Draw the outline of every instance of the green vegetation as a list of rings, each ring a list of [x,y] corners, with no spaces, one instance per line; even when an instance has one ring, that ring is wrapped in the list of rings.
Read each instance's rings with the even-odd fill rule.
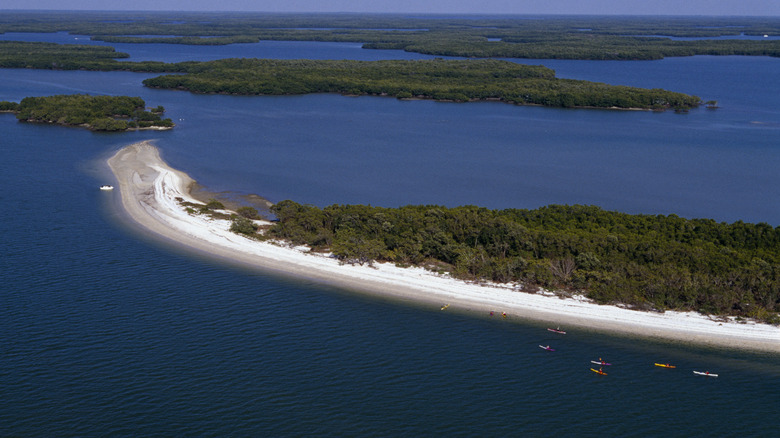
[[[548,35],[537,37],[522,35],[508,35],[495,42],[485,39],[465,42],[442,39],[435,41],[425,41],[401,46],[405,50],[415,52],[442,56],[519,58],[540,59],[622,60],[655,60],[671,57],[706,55],[780,56],[780,41],[730,40],[674,40],[658,37],[637,37],[606,35],[597,35],[580,32],[556,36]],[[397,44],[374,43],[363,46],[367,48],[382,49],[397,48]]]
[[[180,197],[174,198],[180,205],[184,207],[186,212],[191,215],[205,215],[213,219],[227,220],[231,221],[230,231],[238,234],[242,234],[249,237],[260,238],[261,227],[254,222],[255,219],[262,219],[258,212],[254,207],[246,206],[239,207],[236,211],[236,215],[225,212],[225,206],[218,200],[211,197],[206,204],[189,202]]]
[[[641,108],[652,109],[697,107],[701,101],[698,97],[657,89],[651,90],[575,80],[555,78],[554,71],[541,66],[530,66],[495,60],[352,61],[227,59],[190,65],[187,74],[168,75],[144,80],[146,86],[159,88],[182,89],[200,93],[225,93],[242,95],[328,93],[338,93],[350,95],[375,95],[455,101],[495,100],[518,104],[532,104],[562,107]]]
[[[239,215],[237,215],[232,218],[230,229],[230,231],[235,233],[242,234],[250,236],[256,235],[258,227],[249,219]]]
[[[8,108],[7,111],[15,112],[18,119],[25,122],[52,123],[65,126],[79,126],[86,127],[94,131],[123,131],[131,129],[156,128],[169,128],[173,126],[173,122],[169,119],[161,119],[160,114],[165,110],[159,106],[152,112],[145,110],[145,103],[143,99],[137,97],[117,96],[93,96],[77,94],[78,95],[60,95],[45,97],[27,97],[17,104],[10,102],[0,102],[0,108]]]
[[[599,303],[623,304],[642,310],[695,310],[703,313],[749,317],[780,324],[780,229],[765,224],[723,223],[703,219],[689,220],[674,216],[632,215],[606,211],[590,206],[550,206],[534,210],[491,210],[475,207],[408,206],[399,208],[385,208],[357,205],[335,205],[323,208],[283,200],[271,209],[279,221],[266,232],[267,236],[310,246],[316,250],[328,250],[345,263],[370,263],[375,260],[405,265],[421,265],[448,272],[459,278],[522,283],[525,289],[532,291],[539,287],[571,292],[582,291]]]
[[[152,61],[142,62],[121,62],[116,59],[129,57],[126,53],[116,52],[112,47],[81,45],[64,45],[52,43],[0,41],[0,68],[22,68],[56,70],[126,71],[143,72],[177,72],[175,65]]]
[[[262,219],[257,209],[253,207],[249,206],[242,206],[235,209],[238,216],[248,219]]]
[[[96,36],[99,40],[118,43],[156,43],[202,45],[215,45],[241,43],[252,43],[264,40],[295,41],[354,42],[362,43],[364,49],[389,49],[441,56],[546,59],[625,60],[654,60],[669,57],[704,55],[729,55],[780,56],[780,40],[720,40],[712,39],[690,40],[678,40],[651,35],[685,36],[708,33],[675,28],[645,28],[641,26],[622,26],[618,23],[605,23],[601,20],[588,21],[574,20],[565,21],[553,20],[494,20],[482,26],[463,20],[446,27],[439,22],[421,22],[420,26],[431,25],[429,30],[411,31],[344,29],[324,30],[302,29],[247,29],[241,35],[206,37],[199,36],[171,37]],[[735,26],[718,33],[708,32],[710,36],[735,35]],[[771,28],[774,34],[780,33],[778,22]],[[688,22],[695,29],[698,24]],[[649,37],[640,34],[649,31]]]
[[[216,45],[257,42],[262,40],[350,42],[363,43],[364,48],[401,50],[443,56],[548,59],[649,60],[672,56],[723,55],[780,56],[780,40],[719,40],[714,38],[744,34],[753,36],[780,35],[780,17],[546,17],[537,20],[522,16],[465,18],[454,16],[442,18],[393,15],[347,14],[124,13],[91,12],[74,14],[35,12],[6,12],[0,19],[0,32],[47,32],[68,31],[74,34],[92,35],[94,39],[108,42]],[[674,40],[670,37],[699,38],[695,40]]]
[[[556,78],[554,71],[542,66],[529,66],[506,61],[488,60],[348,61],[229,59],[206,62],[163,63],[159,62],[121,62],[108,58],[104,50],[93,51],[93,46],[79,46],[78,56],[73,57],[74,47],[65,45],[14,42],[7,44],[0,43],[0,67],[13,68],[17,67],[51,69],[81,69],[111,71],[160,72],[177,73],[144,80],[146,86],[159,88],[182,89],[198,93],[218,93],[251,95],[272,94],[340,93],[350,95],[375,95],[455,101],[495,100],[518,104],[528,104],[563,107],[636,108],[655,109],[697,107],[700,103],[700,97],[658,89],[652,90],[584,81]]]
[[[0,68],[27,68],[61,70],[69,70],[82,69],[93,70],[98,69],[102,65],[119,63],[114,59],[129,57],[124,53],[118,53],[112,47],[79,45],[63,45],[51,43],[33,42],[0,41]]]
[[[224,210],[225,208],[224,204],[217,200],[217,199],[212,198],[202,207],[202,211],[207,212],[207,211],[220,210]]]
[[[19,104],[14,102],[2,101],[0,101],[0,112],[14,112],[18,111]]]
[[[520,283],[528,292],[543,287],[568,293],[581,291],[600,303],[618,303],[644,310],[694,310],[704,313],[749,317],[780,324],[780,229],[764,224],[724,223],[667,216],[630,215],[584,206],[551,206],[535,210],[491,210],[475,207],[409,206],[395,209],[336,205],[322,209],[285,200],[272,208],[279,221],[260,236],[254,221],[258,212],[246,209],[229,216],[217,200],[204,205],[183,203],[189,212],[232,220],[231,231],[259,238],[277,238],[331,252],[344,263],[392,262],[401,265],[421,265],[470,280]],[[550,17],[416,18],[388,15],[321,14],[317,15],[158,13],[68,13],[8,12],[0,15],[0,32],[71,32],[110,42],[189,44],[253,43],[261,40],[359,42],[367,49],[393,49],[443,56],[490,58],[649,60],[672,56],[713,55],[780,56],[779,40],[719,40],[711,38],[733,35],[780,35],[780,18],[712,18]],[[169,64],[155,61],[127,62],[128,55],[103,46],[0,41],[0,68],[150,72],[169,74],[143,81],[148,86],[204,93],[263,94],[343,93],[459,101],[486,100],[565,107],[673,108],[683,109],[700,105],[700,98],[663,90],[649,90],[556,78],[553,70],[496,60],[379,61],[375,62],[237,59]],[[98,130],[118,130],[148,126],[173,126],[169,119],[161,120],[162,106],[146,112],[141,98],[74,95],[24,99],[21,103],[0,102],[0,111],[16,112],[20,120],[86,126]],[[702,40],[676,40],[667,37],[696,37]],[[712,99],[706,105],[714,109],[718,103]]]

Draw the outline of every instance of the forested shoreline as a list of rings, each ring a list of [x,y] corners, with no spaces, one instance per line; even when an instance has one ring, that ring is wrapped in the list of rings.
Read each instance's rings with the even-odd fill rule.
[[[401,265],[419,265],[469,280],[521,283],[528,292],[541,287],[568,293],[582,292],[599,303],[623,305],[649,311],[688,310],[780,323],[780,229],[765,224],[717,223],[712,220],[625,214],[584,206],[551,206],[533,210],[492,210],[476,207],[407,206],[395,209],[338,205],[322,208],[285,201],[272,207],[278,220],[264,235],[330,252],[345,263],[391,262]],[[90,13],[65,17],[40,13],[16,13],[0,16],[0,32],[73,32],[112,42],[195,44],[228,44],[275,40],[361,42],[364,48],[397,50],[471,58],[492,57],[590,59],[598,60],[659,59],[666,56],[719,55],[780,56],[778,40],[716,40],[712,38],[743,33],[780,35],[780,20],[694,18],[680,19],[559,18],[547,20],[484,18],[468,20],[454,18],[414,19],[392,16],[323,16],[200,14],[126,14]],[[278,95],[316,93],[387,96],[462,102],[483,100],[570,108],[685,109],[700,105],[699,97],[658,89],[652,90],[557,78],[553,69],[492,59],[401,61],[338,61],[231,59],[203,62],[124,61],[129,56],[106,46],[0,41],[0,68],[28,68],[58,70],[126,71],[164,74],[144,81],[147,87],[242,95]],[[80,126],[109,131],[171,123],[160,118],[163,108],[147,112],[139,98],[73,95],[23,99],[20,103],[0,102],[0,110],[16,112],[19,120]],[[246,217],[240,216],[233,223],[236,231],[263,239]],[[702,40],[674,40],[665,36],[706,38]]]
[[[606,211],[594,206],[549,206],[533,210],[510,209],[494,210],[472,206],[449,208],[441,206],[411,206],[387,208],[358,205],[334,205],[323,208],[283,200],[271,208],[279,221],[261,233],[243,216],[234,217],[233,230],[259,239],[276,238],[298,245],[307,245],[316,251],[329,251],[344,263],[389,262],[404,266],[413,265],[448,273],[460,279],[521,283],[529,293],[543,287],[565,293],[581,292],[597,302],[651,311],[677,310],[744,317],[775,324],[780,323],[780,229],[767,224],[721,223],[706,219],[686,219],[673,215],[635,215]]]
[[[491,59],[465,60],[398,60],[384,61],[229,59],[201,62],[192,61],[176,63],[116,61],[127,56],[105,47],[0,41],[0,68],[28,68],[62,70],[83,70],[174,73],[144,80],[144,85],[149,87],[186,90],[197,93],[218,93],[244,95],[278,95],[324,93],[338,93],[348,95],[374,95],[462,102],[495,100],[522,105],[538,105],[572,108],[673,109],[688,109],[701,105],[700,97],[661,89],[648,89],[558,78],[553,70],[542,66],[532,66]]]
[[[555,71],[542,66],[530,66],[497,60],[465,60],[367,61],[226,59],[189,66],[186,74],[167,75],[144,80],[144,85],[155,88],[180,89],[200,93],[220,93],[244,95],[277,95],[323,93],[338,93],[348,95],[373,95],[461,102],[494,100],[521,105],[537,105],[572,108],[683,109],[696,107],[702,102],[699,97],[663,90],[611,85],[587,81],[555,78]]]
[[[74,95],[61,95],[38,97],[26,97],[18,103],[4,101],[0,103],[0,111],[14,113],[19,120],[23,122],[58,124],[64,126],[73,126],[84,127],[93,131],[104,131],[111,132],[138,129],[168,129],[174,126],[171,119],[161,119],[165,109],[161,106],[147,110],[145,101],[139,97],[117,96],[94,96],[78,94]]]
[[[442,56],[548,59],[630,60],[654,60],[666,57],[705,55],[780,56],[780,40],[742,40],[717,38],[744,35],[763,36],[780,36],[780,19],[769,17],[600,17],[550,16],[541,17],[511,16],[507,17],[409,16],[386,14],[248,14],[158,13],[117,13],[97,12],[74,14],[54,14],[43,12],[13,12],[0,17],[0,32],[70,32],[106,42],[217,45],[258,42],[263,40],[345,42],[361,43],[365,49],[391,49]]]

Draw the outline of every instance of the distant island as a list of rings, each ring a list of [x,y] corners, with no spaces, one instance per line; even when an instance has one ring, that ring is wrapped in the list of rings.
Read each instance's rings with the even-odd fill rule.
[[[584,295],[595,302],[657,312],[674,309],[779,324],[780,296],[780,229],[767,224],[721,223],[704,219],[689,220],[673,216],[628,215],[588,206],[550,206],[535,210],[492,210],[476,207],[409,206],[393,209],[359,205],[319,208],[284,200],[271,208],[278,221],[258,228],[252,210],[232,217],[232,230],[256,240],[271,239],[328,253],[345,264],[389,263],[404,266],[419,266],[469,281],[521,284],[525,291],[554,290],[563,295]],[[656,35],[709,38],[743,32],[768,35],[780,33],[780,21],[740,19],[737,31],[733,19],[637,20],[609,19],[555,20],[406,20],[398,17],[258,16],[239,17],[216,14],[206,23],[199,14],[175,22],[160,18],[167,15],[133,15],[120,22],[109,21],[105,14],[72,17],[66,24],[53,17],[47,22],[34,13],[18,13],[16,22],[0,16],[0,31],[36,32],[69,30],[107,41],[144,43],[223,44],[263,40],[363,41],[365,47],[468,57],[490,57],[594,59],[658,59],[665,56],[714,55],[780,56],[780,42],[769,40],[674,40]],[[646,89],[559,78],[552,69],[495,59],[448,59],[375,61],[232,59],[170,63],[118,61],[129,56],[104,46],[0,41],[0,67],[63,70],[127,71],[163,74],[143,81],[145,87],[236,95],[278,95],[333,93],[458,102],[489,101],[568,108],[669,109],[683,110],[701,105],[700,97],[659,89]],[[170,119],[161,120],[162,106],[147,111],[141,98],[74,95],[24,98],[20,103],[0,102],[0,110],[14,112],[21,121],[83,126],[93,130],[162,129],[174,126]],[[183,212],[195,215],[195,206],[181,205]]]
[[[556,78],[554,70],[541,66],[531,66],[500,60],[396,60],[380,61],[226,59],[214,61],[188,64],[184,74],[167,75],[143,80],[144,85],[156,88],[179,89],[200,93],[219,93],[245,95],[276,95],[322,93],[338,93],[346,95],[390,96],[403,99],[431,99],[439,101],[467,102],[474,101],[497,101],[523,105],[537,105],[568,108],[607,108],[630,109],[686,109],[700,106],[700,97],[659,89],[646,89],[577,80]]]
[[[19,103],[4,101],[0,103],[0,111],[15,113],[17,118],[23,122],[46,123],[68,126],[82,127],[95,131],[111,132],[144,129],[171,129],[174,125],[171,119],[161,119],[165,109],[161,106],[147,110],[143,99],[138,97],[116,96],[94,96],[79,94],[73,95],[59,95],[43,97],[26,97]]]
[[[360,43],[364,49],[396,50],[441,56],[492,58],[611,60],[654,60],[670,57],[703,55],[728,56],[780,56],[780,40],[767,37],[780,35],[780,20],[776,17],[736,17],[538,16],[412,16],[396,14],[323,14],[213,13],[180,12],[130,13],[87,12],[67,13],[5,11],[0,18],[0,32],[69,32],[73,34],[91,35],[92,39],[113,43],[154,44],[220,45],[268,41],[311,41]],[[742,35],[759,37],[759,39],[734,38]]]
[[[661,89],[647,89],[556,77],[554,70],[541,66],[525,65],[502,60],[485,59],[459,60],[392,60],[384,61],[314,60],[227,59],[203,62],[191,61],[177,63],[117,61],[127,55],[105,47],[0,41],[0,68],[25,68],[63,70],[127,71],[170,74],[144,80],[146,87],[185,90],[197,93],[214,93],[244,95],[284,95],[318,93],[338,93],[346,95],[390,96],[403,99],[427,99],[456,102],[497,101],[523,105],[537,105],[567,108],[603,108],[660,110],[667,109],[684,110],[700,106],[700,97]]]

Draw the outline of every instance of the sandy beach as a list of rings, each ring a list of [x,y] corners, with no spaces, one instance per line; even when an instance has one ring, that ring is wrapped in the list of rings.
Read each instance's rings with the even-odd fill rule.
[[[714,319],[695,313],[674,312],[656,313],[634,311],[612,306],[597,305],[582,297],[562,299],[551,293],[532,294],[518,291],[513,285],[469,283],[433,273],[420,268],[401,268],[385,263],[378,263],[373,266],[343,265],[326,254],[309,254],[307,248],[293,248],[277,243],[255,241],[228,231],[231,222],[188,213],[176,198],[195,203],[201,203],[190,194],[194,182],[187,174],[171,168],[162,160],[158,149],[147,141],[124,147],[108,160],[108,165],[116,176],[123,206],[131,218],[147,230],[176,244],[196,249],[216,257],[229,259],[241,264],[298,277],[302,277],[350,289],[423,304],[437,309],[449,304],[445,311],[464,311],[487,316],[492,310],[499,319],[504,311],[508,320],[533,320],[571,331],[577,328],[691,343],[761,351],[780,352],[780,327],[722,318]]]

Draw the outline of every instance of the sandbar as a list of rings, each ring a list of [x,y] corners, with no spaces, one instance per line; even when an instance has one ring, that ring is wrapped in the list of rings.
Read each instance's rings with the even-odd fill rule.
[[[522,292],[517,285],[508,284],[467,282],[416,267],[404,268],[388,263],[376,263],[372,266],[341,264],[328,254],[312,253],[306,247],[292,247],[282,242],[260,242],[229,231],[230,221],[187,212],[177,199],[203,204],[190,194],[195,181],[183,172],[172,168],[163,161],[157,148],[148,141],[125,146],[107,161],[117,180],[122,205],[131,219],[147,230],[176,244],[196,249],[211,256],[228,259],[240,264],[297,277],[301,277],[348,289],[455,311],[469,312],[485,316],[493,312],[496,317],[510,320],[542,322],[569,330],[577,327],[594,331],[695,344],[770,352],[780,352],[780,327],[732,318],[714,318],[693,312],[644,312],[613,306],[595,304],[583,296],[561,298],[554,293],[543,291],[535,293]]]

